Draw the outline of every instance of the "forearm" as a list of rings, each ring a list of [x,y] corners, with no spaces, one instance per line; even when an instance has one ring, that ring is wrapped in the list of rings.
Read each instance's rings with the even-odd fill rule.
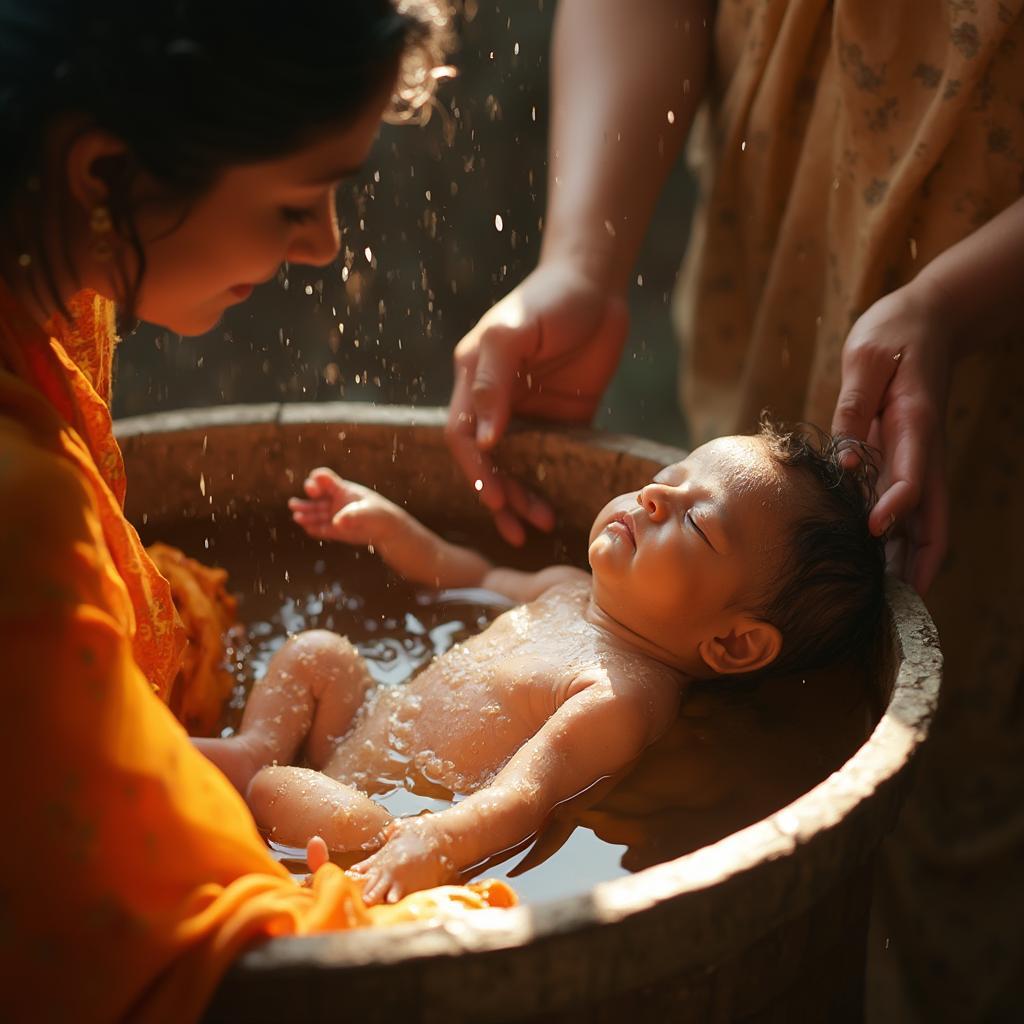
[[[490,784],[447,809],[427,819],[437,831],[440,848],[459,870],[515,845],[538,831],[555,807],[607,775],[611,775],[636,758],[652,738],[650,702],[618,697],[611,685],[598,685],[583,690],[564,703],[531,739],[519,748]]]
[[[548,206],[541,260],[571,260],[613,292],[624,292],[659,192],[687,134],[704,89],[710,44],[711,5],[705,0],[649,0],[639,5],[613,0],[562,0],[558,10],[552,53],[552,113],[549,160]]]
[[[405,579],[437,588],[479,586],[492,568],[490,561],[476,551],[446,541],[403,510],[398,510],[399,517],[394,528],[374,545],[374,550],[395,571]]]
[[[974,342],[989,340],[1024,322],[1024,198],[1021,198],[983,226],[937,257],[922,270],[909,287],[920,294],[925,294],[955,337],[956,352],[962,353]]]
[[[473,794],[456,804],[427,818],[439,840],[439,847],[457,872],[478,864],[497,853],[510,848],[539,831],[554,804],[545,799],[543,792],[524,786],[513,786],[498,781]]]

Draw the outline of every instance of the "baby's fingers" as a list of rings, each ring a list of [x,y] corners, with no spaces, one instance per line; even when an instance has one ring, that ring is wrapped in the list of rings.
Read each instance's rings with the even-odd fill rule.
[[[318,467],[311,471],[304,482],[303,487],[307,495],[311,498],[324,500],[335,504],[350,501],[360,496],[362,489],[359,485],[344,479],[328,467]]]
[[[373,868],[367,875],[367,880],[364,886],[363,895],[363,901],[368,907],[385,901],[391,888],[391,880],[388,874]]]

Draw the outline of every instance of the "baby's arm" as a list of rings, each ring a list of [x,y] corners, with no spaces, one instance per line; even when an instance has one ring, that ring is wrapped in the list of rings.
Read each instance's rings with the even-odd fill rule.
[[[579,688],[516,753],[490,785],[440,813],[397,820],[385,829],[386,845],[351,869],[366,878],[364,897],[368,902],[395,901],[409,892],[450,881],[463,868],[469,867],[537,832],[554,807],[600,779],[625,767],[666,729],[678,706],[680,690],[664,677],[636,681],[605,676],[575,683]]]
[[[496,567],[479,552],[446,541],[393,502],[367,487],[342,478],[328,468],[318,468],[311,472],[304,485],[308,498],[291,498],[289,504],[295,522],[315,538],[369,546],[394,570],[406,579],[436,587],[485,587],[519,602],[531,600],[550,587],[569,578],[586,577],[582,570],[557,565],[532,574]]]
[[[295,522],[315,538],[371,547],[398,574],[411,581],[438,587],[480,586],[492,565],[484,556],[467,548],[447,542],[393,502],[367,487],[344,479],[329,469],[321,467],[312,471],[304,483],[307,499],[291,498],[289,504]]]

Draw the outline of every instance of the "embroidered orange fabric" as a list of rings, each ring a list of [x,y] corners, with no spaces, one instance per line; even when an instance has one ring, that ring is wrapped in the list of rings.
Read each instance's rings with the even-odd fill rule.
[[[196,1020],[223,971],[245,946],[261,938],[436,916],[465,906],[506,905],[515,898],[501,887],[427,892],[380,911],[364,907],[357,886],[333,863],[319,869],[310,887],[299,887],[269,854],[243,801],[223,776],[199,754],[158,694],[168,694],[183,654],[184,632],[174,613],[168,582],[162,578],[121,511],[125,480],[108,408],[113,331],[108,303],[90,294],[75,298],[71,323],[56,320],[48,337],[0,284],[0,644],[4,734],[0,749],[0,769],[10,782],[4,803],[9,832],[0,854],[0,973],[3,977],[5,1019],[180,1021]]]
[[[205,566],[170,545],[155,543],[146,550],[159,571],[169,582],[175,607],[186,631],[187,643],[178,674],[166,699],[173,714],[192,736],[212,736],[215,732],[225,703],[232,691],[234,677],[225,665],[225,633],[235,624],[237,603],[227,590],[227,574],[225,570]]]

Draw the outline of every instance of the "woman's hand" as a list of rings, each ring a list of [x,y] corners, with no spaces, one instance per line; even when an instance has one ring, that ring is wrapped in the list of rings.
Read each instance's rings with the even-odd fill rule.
[[[350,872],[364,881],[363,898],[367,906],[383,902],[393,903],[413,892],[447,883],[456,876],[456,869],[448,854],[449,842],[444,832],[436,827],[434,819],[428,815],[393,820],[384,830],[384,843],[381,848],[351,868]]]
[[[555,262],[542,264],[483,317],[455,348],[455,381],[446,433],[450,448],[464,474],[479,492],[481,501],[490,509],[500,534],[511,544],[520,545],[525,539],[524,521],[544,531],[554,527],[554,514],[548,505],[517,482],[498,473],[490,453],[506,429],[511,414],[568,422],[588,423],[618,363],[626,338],[628,315],[624,298],[609,294],[569,262]]]
[[[939,569],[948,543],[948,500],[944,466],[945,424],[954,337],[953,318],[945,314],[943,292],[919,279],[874,303],[855,323],[843,347],[841,387],[832,424],[832,432],[865,440],[881,452],[878,501],[870,515],[869,528],[878,537],[897,524],[907,547],[894,558],[894,568],[923,595],[927,592]]]
[[[302,486],[308,498],[290,498],[288,504],[294,521],[312,537],[322,540],[332,540],[355,545],[379,545],[394,536],[405,516],[404,512],[395,504],[369,488],[342,478],[329,468],[319,467],[310,473]]]

